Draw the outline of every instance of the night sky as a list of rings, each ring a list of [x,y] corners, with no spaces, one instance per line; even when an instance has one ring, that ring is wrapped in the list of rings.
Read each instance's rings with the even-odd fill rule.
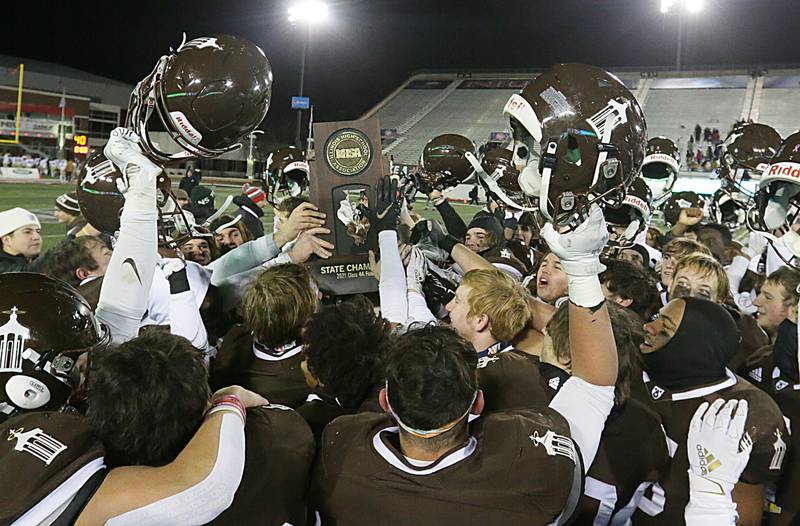
[[[313,32],[305,92],[313,99],[316,120],[343,120],[358,117],[419,69],[467,69],[476,70],[545,67],[555,62],[578,61],[604,66],[674,66],[677,35],[677,12],[664,16],[659,11],[660,0],[540,0],[470,1],[330,0],[331,21]],[[272,63],[275,81],[272,106],[262,126],[273,138],[291,142],[294,125],[288,99],[297,92],[301,46],[301,32],[286,21],[290,0],[116,1],[6,1],[2,10],[5,33],[0,53],[60,63],[133,84],[150,72],[158,57],[179,44],[183,30],[191,38],[215,32],[239,34],[261,45]],[[684,65],[773,64],[800,64],[800,0],[706,0],[702,12],[684,17]]]

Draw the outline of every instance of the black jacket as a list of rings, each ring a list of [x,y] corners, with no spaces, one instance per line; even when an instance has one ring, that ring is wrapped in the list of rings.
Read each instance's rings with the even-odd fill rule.
[[[20,272],[29,270],[31,263],[29,259],[22,255],[11,255],[0,249],[0,273],[11,272]]]

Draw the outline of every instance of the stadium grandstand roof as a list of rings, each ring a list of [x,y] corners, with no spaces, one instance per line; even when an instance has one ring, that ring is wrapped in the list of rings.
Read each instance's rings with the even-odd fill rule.
[[[97,75],[75,68],[54,63],[5,55],[0,55],[0,85],[16,86],[16,73],[12,74],[22,62],[25,66],[24,83],[25,88],[57,93],[61,92],[63,88],[67,94],[89,97],[92,101],[115,105],[123,107],[127,106],[132,86],[123,82]]]

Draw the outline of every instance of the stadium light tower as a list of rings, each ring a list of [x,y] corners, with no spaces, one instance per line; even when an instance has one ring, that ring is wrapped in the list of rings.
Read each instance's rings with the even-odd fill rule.
[[[328,5],[322,2],[316,1],[303,1],[292,6],[288,9],[289,15],[288,19],[291,24],[296,25],[304,25],[303,38],[298,96],[303,97],[306,58],[311,32],[313,27],[326,21],[328,17]],[[297,109],[297,118],[295,144],[296,147],[301,148],[302,109]]]
[[[676,68],[679,72],[681,68],[682,56],[683,26],[684,12],[688,12],[693,14],[702,10],[704,4],[704,0],[660,0],[660,12],[665,15],[669,13],[673,7],[679,8],[677,14],[678,22],[677,46],[676,57]]]

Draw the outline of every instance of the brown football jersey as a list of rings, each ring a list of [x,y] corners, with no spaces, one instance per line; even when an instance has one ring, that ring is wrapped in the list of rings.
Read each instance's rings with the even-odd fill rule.
[[[524,353],[515,350],[507,345],[495,353],[489,353],[484,356],[479,355],[478,366],[478,377],[479,387],[483,390],[485,402],[484,412],[499,411],[513,409],[540,409],[547,406],[549,399],[543,388],[537,362]]]
[[[769,344],[769,338],[753,317],[745,314],[740,314],[736,320],[741,336],[741,341],[739,347],[734,355],[729,359],[727,364],[730,369],[737,372],[748,360],[751,356],[760,349]]]
[[[311,431],[301,416],[288,407],[272,405],[248,409],[245,432],[246,446],[246,461],[242,479],[231,506],[209,524],[244,526],[248,525],[271,526],[281,526],[285,524],[301,525],[305,523],[306,503],[306,493],[315,452],[314,441]]]
[[[103,276],[89,280],[76,288],[87,301],[93,311],[96,310],[97,304],[98,303],[103,281]]]
[[[320,514],[323,524],[335,524],[339,526],[374,525],[547,525],[577,504],[581,489],[581,463],[564,418],[553,409],[547,408],[540,412],[526,411],[498,412],[480,417],[471,423],[468,441],[431,463],[412,462],[401,453],[397,426],[389,416],[371,413],[343,416],[330,423],[325,430],[312,482],[312,506]]]
[[[585,479],[584,490],[574,525],[603,526],[610,524],[625,524],[633,514],[646,489],[659,480],[666,472],[669,462],[667,445],[659,416],[653,409],[635,399],[629,399],[624,408],[614,410],[608,418],[603,429],[597,454]],[[555,395],[570,375],[561,369],[543,362],[539,365],[543,381],[550,398]]]
[[[19,524],[39,524],[52,514],[73,495],[78,494],[71,508],[54,516],[68,513],[75,518],[100,483],[106,469],[104,461],[104,450],[101,444],[95,437],[87,421],[81,416],[52,412],[31,412],[14,417],[0,424],[0,524],[9,524],[23,517]]]
[[[687,471],[689,467],[686,448],[689,424],[698,406],[705,401],[712,402],[717,399],[746,399],[749,405],[746,429],[754,443],[748,464],[739,480],[747,484],[774,484],[780,479],[786,447],[776,441],[777,435],[788,444],[788,436],[783,416],[774,401],[768,395],[728,370],[726,379],[711,385],[698,387],[687,391],[673,392],[652,382],[647,381],[647,387],[666,432],[671,460],[666,476],[656,485],[646,492],[634,517],[634,524],[655,525],[684,525],[684,509],[688,502],[689,485]]]
[[[325,426],[337,417],[356,412],[355,410],[347,409],[338,404],[335,400],[331,400],[323,398],[316,394],[311,394],[305,402],[297,408],[297,413],[301,415],[310,427],[317,443],[321,438]]]
[[[796,514],[800,514],[800,473],[800,439],[796,438],[790,443],[785,436],[776,435],[774,444],[777,456],[782,448],[787,452],[786,463],[783,475],[777,485],[776,504],[782,509]],[[800,429],[800,390],[788,388],[775,393],[774,398],[784,415],[788,418],[795,433]]]
[[[213,390],[232,385],[240,385],[261,395],[274,404],[284,405],[294,408],[304,403],[310,391],[300,367],[303,358],[301,344],[286,350],[279,356],[273,356],[255,349],[252,335],[245,325],[236,325],[226,335],[220,349],[210,366],[210,384]]]

